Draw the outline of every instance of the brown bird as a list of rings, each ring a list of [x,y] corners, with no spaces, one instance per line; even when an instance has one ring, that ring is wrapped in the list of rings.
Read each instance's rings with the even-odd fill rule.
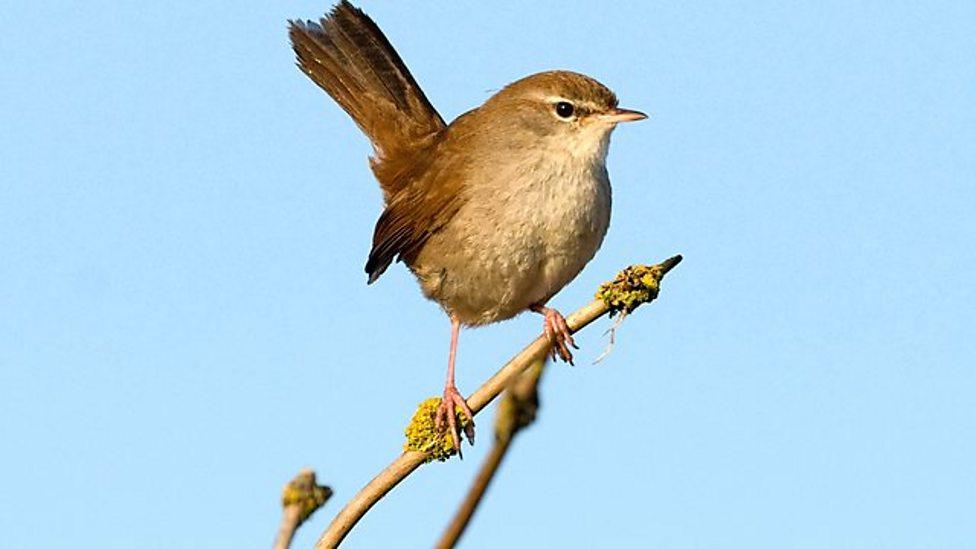
[[[373,143],[374,153],[369,163],[384,192],[385,208],[376,225],[366,267],[369,283],[376,281],[394,260],[404,262],[417,278],[425,296],[437,302],[451,319],[452,330],[447,376],[436,424],[441,428],[446,420],[456,449],[460,449],[455,405],[470,419],[465,434],[473,445],[473,415],[453,382],[460,325],[477,326],[505,320],[529,309],[544,316],[544,331],[553,345],[552,354],[570,362],[575,344],[563,315],[546,305],[550,298],[575,278],[600,247],[610,220],[611,190],[605,164],[610,135],[617,123],[647,118],[643,113],[618,108],[616,95],[593,78],[567,71],[551,71],[528,76],[505,87],[482,105],[445,124],[377,25],[362,11],[344,0],[320,21],[289,21],[289,32],[299,68],[339,104]]]

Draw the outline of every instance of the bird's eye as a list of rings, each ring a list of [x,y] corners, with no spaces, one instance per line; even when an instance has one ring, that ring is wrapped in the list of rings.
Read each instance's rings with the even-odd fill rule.
[[[556,113],[559,117],[569,119],[573,114],[575,109],[573,105],[568,102],[563,101],[556,103],[555,108]]]

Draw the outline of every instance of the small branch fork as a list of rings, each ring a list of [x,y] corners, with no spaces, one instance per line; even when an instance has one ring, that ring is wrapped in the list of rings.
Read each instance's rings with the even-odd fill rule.
[[[571,332],[575,333],[604,315],[622,312],[630,313],[641,304],[649,302],[657,297],[661,279],[683,259],[680,254],[653,266],[632,266],[623,271],[612,281],[600,286],[595,300],[565,318]],[[409,450],[404,452],[361,489],[346,505],[333,520],[316,543],[315,549],[328,549],[337,547],[351,530],[372,506],[420,466],[436,457],[429,452]],[[551,349],[551,341],[543,333],[506,364],[466,399],[468,405],[475,416],[483,409],[529,367],[544,359]]]

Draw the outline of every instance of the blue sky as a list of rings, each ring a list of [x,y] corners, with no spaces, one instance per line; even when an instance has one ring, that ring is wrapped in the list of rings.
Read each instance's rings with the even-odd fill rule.
[[[587,301],[598,284],[626,265],[684,253],[685,261],[668,277],[660,300],[626,320],[610,358],[589,366],[605,345],[606,319],[579,336],[578,367],[556,365],[545,374],[540,421],[519,438],[465,539],[464,546],[643,547],[963,547],[976,540],[974,313],[976,170],[976,5],[970,2],[752,2],[748,6],[664,2],[402,3],[364,1],[444,117],[452,119],[519,76],[555,67],[586,72],[616,90],[623,106],[647,111],[652,118],[617,130],[608,160],[616,200],[610,232],[597,258],[553,303],[567,312]],[[308,547],[345,500],[398,453],[404,425],[417,402],[440,391],[450,325],[400,265],[368,288],[362,268],[382,197],[365,164],[369,146],[342,112],[293,66],[284,20],[321,15],[325,3],[124,3],[94,2],[24,2],[7,8],[0,43],[0,252],[0,530],[4,547],[268,547],[277,525],[279,487],[304,465],[314,467],[337,495],[300,533],[295,547]],[[376,507],[347,540],[347,547],[424,547],[438,535],[488,447],[490,415],[484,415],[479,442],[465,460],[424,467]],[[469,392],[540,331],[539,318],[530,316],[461,334],[458,383]]]

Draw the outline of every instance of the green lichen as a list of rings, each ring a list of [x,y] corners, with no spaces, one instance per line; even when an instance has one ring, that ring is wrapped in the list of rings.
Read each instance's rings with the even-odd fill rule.
[[[324,504],[333,494],[332,489],[326,486],[317,485],[315,473],[310,470],[303,470],[299,475],[285,486],[282,493],[282,506],[287,507],[295,505],[300,506],[300,515],[299,524],[303,523],[308,517]]]
[[[440,397],[431,397],[420,403],[409,424],[405,430],[407,440],[404,446],[404,451],[419,451],[427,454],[426,463],[434,460],[445,461],[456,453],[451,436],[446,427],[436,429],[436,414],[442,400]],[[462,431],[469,421],[463,414],[461,408],[456,406],[455,413]]]
[[[654,266],[640,265],[635,265],[628,267],[619,273],[612,281],[602,284],[596,293],[596,298],[602,300],[609,308],[611,317],[621,312],[629,314],[642,304],[652,301],[657,297],[660,289],[660,281],[667,272],[681,261],[680,254]]]

